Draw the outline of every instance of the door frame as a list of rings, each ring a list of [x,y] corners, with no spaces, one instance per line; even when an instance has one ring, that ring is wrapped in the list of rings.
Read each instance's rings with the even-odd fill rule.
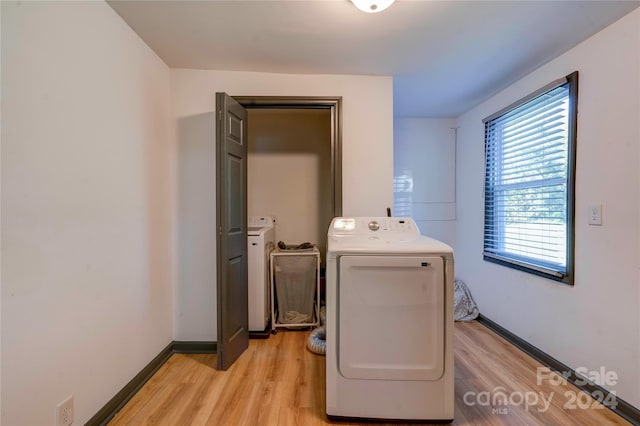
[[[331,169],[331,191],[333,203],[333,216],[342,216],[342,101],[342,97],[273,96],[229,96],[236,101],[245,109],[265,108],[270,109],[330,109],[331,125],[330,143]],[[225,306],[218,287],[217,292],[217,306],[218,322],[217,327],[219,340],[221,336],[221,325],[220,314],[231,307]],[[216,249],[217,265],[221,262],[221,251]],[[217,274],[221,272],[218,266]],[[244,220],[246,225],[246,216]]]
[[[237,101],[246,109],[264,108],[269,109],[329,109],[331,113],[331,154],[331,191],[333,203],[333,216],[336,217],[342,216],[342,97],[277,96],[230,96]]]

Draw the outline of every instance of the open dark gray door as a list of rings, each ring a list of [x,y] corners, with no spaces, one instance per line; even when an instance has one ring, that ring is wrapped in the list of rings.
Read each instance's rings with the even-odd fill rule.
[[[247,213],[246,209],[247,189],[247,149],[246,145],[247,115],[245,109],[236,101],[225,93],[216,93],[217,127],[216,146],[217,180],[216,184],[217,196],[217,300],[217,370],[227,370],[248,346],[248,293],[247,270]]]

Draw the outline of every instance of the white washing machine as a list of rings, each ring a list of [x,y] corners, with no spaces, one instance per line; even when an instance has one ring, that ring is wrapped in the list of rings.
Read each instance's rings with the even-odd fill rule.
[[[273,216],[249,216],[248,221],[248,312],[249,332],[262,332],[266,330],[269,324],[271,302],[270,297],[269,264],[271,251],[275,248],[275,230]]]
[[[421,235],[414,221],[409,218],[357,218],[334,218],[328,232],[326,283],[327,328],[326,335],[326,409],[329,418],[391,419],[398,420],[452,421],[454,413],[453,298],[453,249],[441,242]]]

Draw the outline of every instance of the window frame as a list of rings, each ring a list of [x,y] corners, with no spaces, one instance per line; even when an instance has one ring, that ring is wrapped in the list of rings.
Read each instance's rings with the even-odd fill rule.
[[[576,170],[577,127],[578,105],[578,70],[566,76],[554,81],[482,120],[485,127],[485,153],[484,176],[485,180],[483,196],[484,200],[483,259],[486,261],[522,271],[570,285],[574,285],[575,253],[575,192]],[[487,253],[487,226],[489,222],[497,220],[489,217],[493,210],[492,203],[488,201],[487,194],[489,187],[487,176],[489,164],[487,154],[488,150],[487,127],[490,122],[521,107],[536,98],[567,84],[569,105],[568,111],[567,148],[566,215],[566,232],[565,236],[566,248],[566,272],[556,271],[517,260],[519,256],[503,256]]]

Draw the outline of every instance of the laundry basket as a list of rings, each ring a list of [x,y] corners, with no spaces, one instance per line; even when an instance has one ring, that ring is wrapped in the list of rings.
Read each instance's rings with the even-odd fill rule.
[[[271,253],[272,329],[283,327],[289,328],[294,327],[318,326],[318,317],[319,285],[320,253],[317,247],[311,249],[301,250],[282,250],[278,248]]]

